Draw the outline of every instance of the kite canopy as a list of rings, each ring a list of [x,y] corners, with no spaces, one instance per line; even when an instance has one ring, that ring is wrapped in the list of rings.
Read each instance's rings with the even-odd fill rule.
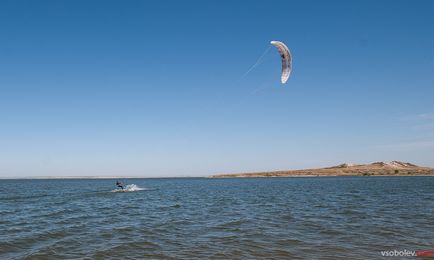
[[[282,84],[286,83],[290,75],[292,68],[292,58],[290,52],[288,48],[283,42],[277,41],[271,41],[270,43],[276,47],[277,48],[282,59],[282,69],[281,80]]]

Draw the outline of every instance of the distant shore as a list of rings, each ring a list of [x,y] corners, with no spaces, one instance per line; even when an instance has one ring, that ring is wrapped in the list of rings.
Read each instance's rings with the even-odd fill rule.
[[[57,179],[61,180],[76,179],[147,179],[170,178],[246,178],[269,177],[325,177],[348,176],[434,176],[434,168],[430,167],[422,167],[411,163],[407,163],[396,161],[389,162],[376,162],[369,164],[353,164],[345,163],[335,166],[323,168],[291,170],[270,171],[260,172],[228,173],[210,175],[212,176],[128,176],[35,176],[13,177],[0,177],[0,179],[5,180],[17,179],[21,180],[32,179]]]
[[[369,164],[350,164],[346,163],[335,166],[324,168],[311,169],[291,170],[243,173],[220,174],[209,176],[211,178],[238,178],[261,177],[324,177],[331,176],[329,177],[338,176],[434,176],[434,168],[426,167],[421,167],[414,164],[395,161],[390,162],[377,162]]]
[[[0,177],[0,180],[100,180],[133,179],[176,179],[189,178],[208,179],[231,178],[304,178],[327,177],[338,177],[340,176],[345,177],[358,176],[389,177],[421,177],[434,176],[434,172],[429,174],[383,174],[385,175],[377,174],[353,175],[349,174],[341,175],[338,174],[334,175],[331,174],[327,175],[314,174],[298,175],[291,174],[285,175],[275,175],[274,172],[259,172],[255,173],[228,174],[205,176],[177,177],[125,177],[121,176],[117,177],[85,177],[81,176],[55,177],[57,176],[49,177]]]
[[[25,177],[0,177],[1,180],[34,180],[41,179],[39,180],[50,179],[60,179],[58,180],[67,179],[119,179],[150,179],[171,178],[204,178],[206,177],[188,176],[181,176],[163,177],[141,176],[33,176],[29,176]]]

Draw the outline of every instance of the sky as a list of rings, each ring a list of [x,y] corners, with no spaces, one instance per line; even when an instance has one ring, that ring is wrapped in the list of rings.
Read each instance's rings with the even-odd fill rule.
[[[155,177],[200,176],[223,173],[309,168],[328,166],[346,162],[357,163],[398,160],[434,167],[434,0],[340,1],[201,1],[45,1],[0,1],[0,177],[65,176],[132,176]],[[280,84],[280,58],[276,49],[270,47],[270,40],[284,41],[293,55],[293,70],[287,84]],[[264,56],[259,65],[244,75],[264,52]]]

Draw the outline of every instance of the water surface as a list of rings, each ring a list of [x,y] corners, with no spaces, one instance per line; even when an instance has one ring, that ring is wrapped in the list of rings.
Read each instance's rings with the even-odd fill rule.
[[[0,185],[0,259],[16,258],[41,259],[48,258],[64,259],[79,258],[146,258],[167,259],[288,258],[305,258],[354,259],[378,258],[382,250],[434,250],[434,177],[318,177],[314,178],[272,178],[216,179],[190,178],[168,179],[133,179],[123,180],[144,189],[131,192],[113,192],[115,180],[3,180]]]

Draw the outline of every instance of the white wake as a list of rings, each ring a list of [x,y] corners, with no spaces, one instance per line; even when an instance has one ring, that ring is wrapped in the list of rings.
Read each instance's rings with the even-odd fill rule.
[[[130,184],[124,187],[126,188],[123,189],[117,189],[111,191],[113,192],[128,192],[141,191],[146,189],[141,187],[140,187],[134,184]]]

